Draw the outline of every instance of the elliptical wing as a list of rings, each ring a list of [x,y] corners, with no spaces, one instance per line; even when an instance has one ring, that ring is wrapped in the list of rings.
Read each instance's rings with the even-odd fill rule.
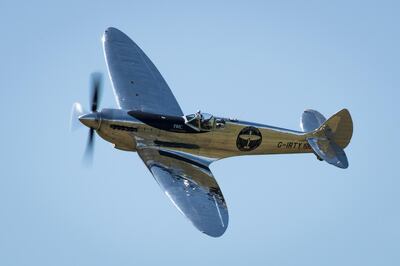
[[[142,50],[129,37],[119,30],[115,28],[108,28],[105,32],[103,38],[103,45],[105,57],[109,73],[118,105],[121,109],[134,110],[152,113],[179,116],[184,115],[171,90],[155,66]]]
[[[228,225],[228,211],[226,203],[222,193],[206,162],[194,156],[170,150],[160,149],[152,147],[140,147],[137,151],[139,155],[155,178],[161,188],[179,211],[190,220],[197,229],[210,236],[217,237],[221,236],[225,231]]]

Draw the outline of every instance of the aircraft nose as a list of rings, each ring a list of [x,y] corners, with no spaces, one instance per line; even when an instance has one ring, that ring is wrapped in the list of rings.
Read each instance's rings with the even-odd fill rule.
[[[99,117],[97,113],[88,113],[90,114],[86,114],[79,117],[79,121],[86,126],[90,128],[92,128],[96,130],[100,128],[100,121]]]

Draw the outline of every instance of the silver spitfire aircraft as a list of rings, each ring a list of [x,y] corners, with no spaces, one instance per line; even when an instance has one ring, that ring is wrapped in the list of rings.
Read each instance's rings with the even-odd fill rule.
[[[317,158],[340,168],[348,168],[348,160],[343,150],[349,143],[353,132],[352,120],[348,110],[343,109],[327,120],[318,111],[306,110],[301,117],[301,131],[290,130],[261,124],[214,116],[199,111],[194,114],[184,115],[171,90],[155,66],[145,54],[127,35],[115,28],[107,28],[102,39],[105,57],[116,100],[119,108],[97,110],[100,94],[100,79],[98,75],[93,76],[93,83],[90,113],[84,112],[80,103],[73,104],[72,121],[79,121],[90,128],[86,154],[92,155],[94,132],[118,149],[126,151],[136,151],[148,168],[162,189],[178,210],[191,221],[196,228],[209,236],[218,237],[224,233],[228,225],[228,210],[224,197],[209,167],[212,162],[226,157],[245,155],[300,153],[314,153]]]

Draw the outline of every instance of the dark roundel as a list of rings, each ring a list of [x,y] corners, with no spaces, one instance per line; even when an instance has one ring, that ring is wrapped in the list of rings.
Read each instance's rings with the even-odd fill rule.
[[[260,132],[257,128],[253,127],[244,127],[240,132],[237,138],[237,143],[236,141],[237,148],[241,151],[250,151],[255,149],[261,144],[262,140],[262,136]]]

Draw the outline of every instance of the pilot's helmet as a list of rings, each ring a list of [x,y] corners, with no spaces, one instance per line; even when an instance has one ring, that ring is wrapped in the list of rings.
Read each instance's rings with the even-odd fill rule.
[[[195,113],[196,117],[197,118],[202,118],[201,110],[197,110],[196,115]]]

